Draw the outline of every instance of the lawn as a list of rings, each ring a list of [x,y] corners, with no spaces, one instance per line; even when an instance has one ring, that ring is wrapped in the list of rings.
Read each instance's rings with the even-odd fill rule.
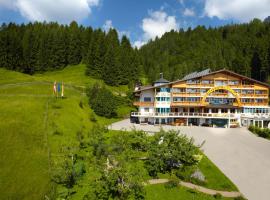
[[[149,185],[145,187],[146,191],[146,200],[215,200],[216,198],[212,196],[203,194],[195,191],[193,190],[187,189],[183,187],[177,187],[168,189],[164,187],[164,184],[157,184],[155,185]],[[218,199],[227,200],[233,199],[231,198],[224,198],[222,197]]]
[[[238,191],[238,189],[230,180],[230,179],[225,176],[209,159],[205,156],[204,156],[198,165],[199,168],[205,176],[206,178],[206,183],[204,184],[204,188],[205,187],[217,190],[234,191]]]
[[[51,181],[51,174],[54,169],[54,164],[63,159],[66,149],[77,148],[82,138],[88,140],[89,136],[89,131],[94,124],[107,125],[120,119],[118,118],[109,119],[102,117],[96,116],[90,108],[88,104],[88,99],[83,88],[98,82],[103,83],[100,80],[87,77],[84,73],[85,65],[79,65],[77,66],[69,66],[62,70],[31,76],[16,72],[0,69],[0,131],[1,135],[0,140],[0,152],[2,156],[0,163],[0,199],[43,199],[45,195],[49,196],[53,193],[58,193],[65,189],[60,186],[55,190],[50,189],[55,186]],[[211,161],[204,157],[199,166],[201,170],[205,175],[207,179],[207,187],[218,189],[238,190],[230,181],[225,177]],[[146,186],[147,195],[147,199],[158,199],[156,195],[158,194],[160,199],[176,199],[180,195],[189,199],[214,199],[206,195],[192,193],[185,188],[167,190],[161,185],[155,185],[153,186]],[[72,195],[72,199],[81,199],[88,189],[88,184],[97,176],[96,171],[93,167],[90,160],[86,161],[86,173],[78,182],[71,191],[77,191]],[[52,81],[62,81],[66,84],[65,89],[65,99],[57,99],[52,96]],[[126,117],[133,108],[123,105],[118,108],[117,112],[119,117]],[[105,86],[118,95],[124,94],[127,90],[127,86],[115,87]]]
[[[1,135],[0,140],[0,152],[2,156],[0,163],[0,199],[43,199],[45,195],[50,196],[49,192],[52,186],[50,179],[49,163],[61,158],[62,149],[68,146],[73,146],[78,144],[78,132],[85,138],[93,123],[90,119],[90,112],[96,118],[97,122],[104,125],[111,123],[119,119],[108,119],[101,117],[95,115],[88,105],[88,99],[81,89],[73,86],[73,84],[85,87],[99,81],[85,76],[83,72],[85,68],[82,64],[54,72],[50,72],[33,76],[11,71],[0,69],[0,131]],[[71,85],[66,85],[65,90],[66,99],[55,99],[52,94],[52,80],[62,80]],[[120,112],[123,116],[130,108],[120,108]],[[121,89],[116,87],[107,87],[117,91],[121,91]]]

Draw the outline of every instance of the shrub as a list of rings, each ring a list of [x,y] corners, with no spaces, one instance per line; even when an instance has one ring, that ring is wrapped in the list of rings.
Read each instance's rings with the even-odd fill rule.
[[[84,109],[83,108],[83,103],[81,99],[79,103],[80,108]]]
[[[89,97],[89,104],[94,111],[97,115],[102,116],[109,118],[114,117],[118,114],[116,114],[117,102],[116,97],[112,94],[110,90],[106,89],[103,85],[103,87],[98,86],[100,85],[95,84],[92,88],[91,87],[87,93]]]
[[[171,180],[170,180],[166,183],[165,183],[164,187],[168,189],[174,188],[178,186],[179,184],[179,180],[177,179],[173,179]]]
[[[97,122],[97,120],[94,113],[92,112],[90,112],[89,118],[91,122]]]
[[[180,168],[176,171],[175,175],[182,180],[187,181],[191,181],[191,177],[190,179],[191,176],[194,172],[195,171],[195,167],[193,166],[185,166]]]
[[[248,127],[249,131],[252,131],[250,132],[254,133],[260,137],[266,138],[270,138],[270,129],[266,128],[261,128],[251,125],[250,127],[249,125],[249,129]]]
[[[217,193],[213,195],[215,199],[222,199],[222,195],[219,193]]]
[[[194,156],[199,153],[199,148],[192,143],[194,143],[193,139],[186,138],[187,136],[179,134],[179,132],[173,131],[166,132],[162,131],[155,135],[153,140],[149,146],[149,159],[145,163],[150,176],[156,176],[158,172],[163,173],[170,172],[174,169],[179,169],[184,166],[195,166],[198,162]]]

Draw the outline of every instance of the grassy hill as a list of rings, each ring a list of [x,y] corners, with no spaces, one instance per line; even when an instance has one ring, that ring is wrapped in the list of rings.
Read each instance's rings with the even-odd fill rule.
[[[105,125],[113,122],[128,114],[132,108],[125,105],[118,107],[118,118],[109,119],[97,116],[90,108],[88,104],[88,99],[85,93],[86,87],[92,85],[97,82],[103,84],[102,81],[85,76],[85,65],[78,65],[76,66],[69,66],[61,70],[39,74],[32,76],[16,72],[0,69],[0,153],[2,156],[0,162],[0,199],[44,199],[48,196],[52,197],[56,194],[61,196],[72,193],[72,199],[82,199],[88,189],[90,183],[96,176],[96,170],[91,167],[91,159],[85,162],[87,171],[73,188],[69,190],[63,186],[54,184],[51,180],[52,175],[58,170],[59,163],[66,159],[66,153],[69,153],[79,146],[81,138],[89,139],[89,131],[94,125],[98,124]],[[146,186],[147,199],[174,199],[175,196],[179,196],[179,199],[214,199],[214,197],[206,195],[198,195],[187,189],[183,188],[176,190],[165,189],[162,185]],[[207,163],[204,168],[208,169],[207,176],[213,179],[209,182],[209,187],[219,188],[219,184],[226,183],[234,190],[234,186],[214,165]],[[52,93],[53,81],[64,81],[65,85],[65,99],[55,98]],[[105,86],[116,95],[124,96],[128,90],[127,86],[115,87]],[[219,175],[214,177],[210,176],[212,174]],[[86,149],[83,153],[87,153]]]
[[[50,164],[47,160],[52,160],[61,154],[61,149],[66,146],[70,146],[78,142],[76,133],[87,134],[87,131],[93,124],[90,119],[89,113],[93,113],[89,107],[87,98],[84,92],[86,86],[103,81],[93,79],[86,77],[84,71],[86,66],[82,65],[77,66],[69,66],[62,70],[31,76],[16,72],[0,69],[0,131],[1,135],[0,140],[0,153],[2,156],[0,163],[0,189],[1,199],[42,199],[48,192],[51,188],[50,181]],[[52,94],[52,82],[55,81],[64,81],[65,85],[65,99],[55,99]],[[116,94],[124,94],[127,90],[127,86],[117,87],[107,87]],[[94,116],[100,124],[108,124],[116,120]],[[120,112],[129,112],[129,107],[121,107]]]

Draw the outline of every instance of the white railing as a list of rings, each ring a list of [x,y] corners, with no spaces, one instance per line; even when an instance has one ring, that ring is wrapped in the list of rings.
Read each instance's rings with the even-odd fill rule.
[[[131,116],[136,117],[181,117],[194,118],[198,117],[207,118],[237,118],[237,115],[233,114],[225,113],[193,113],[179,112],[161,113],[153,113],[137,112],[133,112],[132,111]]]
[[[270,119],[270,113],[242,113],[241,116],[243,118],[266,118]]]

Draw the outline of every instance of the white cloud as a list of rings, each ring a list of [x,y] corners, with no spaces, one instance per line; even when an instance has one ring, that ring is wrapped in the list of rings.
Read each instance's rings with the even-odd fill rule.
[[[166,32],[179,29],[179,24],[178,24],[175,16],[168,16],[166,12],[161,10],[159,11],[150,11],[149,13],[149,17],[142,20],[142,24],[141,27],[143,31],[143,35],[141,39],[137,41],[134,42],[133,46],[137,46],[139,48],[148,41],[148,40],[153,39],[156,37],[160,37]]]
[[[183,15],[188,17],[192,17],[196,15],[194,10],[193,9],[185,8],[184,12],[183,10]]]
[[[141,40],[138,40],[134,42],[133,45],[133,46],[139,48],[137,49],[141,48],[145,43],[146,45],[146,42]]]
[[[109,30],[114,28],[118,33],[118,36],[120,40],[124,35],[128,37],[128,38],[130,37],[130,33],[129,31],[125,31],[124,29],[124,31],[120,31],[116,29],[113,25],[112,20],[106,20],[102,27],[105,32],[108,32]]]
[[[130,31],[118,31],[119,36],[120,40],[124,35],[128,37],[129,39],[130,37]]]
[[[249,21],[254,18],[264,19],[266,17],[270,14],[270,0],[230,0],[232,1],[224,0],[206,0],[204,9],[205,15],[210,16],[208,17],[213,17],[215,16],[221,19],[234,19],[242,22],[246,22]]]
[[[79,21],[87,17],[91,12],[91,8],[99,5],[99,0],[10,0],[8,4],[6,0],[0,0],[0,5],[10,9],[15,9],[19,11],[21,15],[31,21],[57,21],[61,23],[68,23],[73,20]]]
[[[168,16],[166,12],[162,11],[157,11],[153,12],[149,12],[150,17],[148,18],[144,18],[142,22],[142,28],[144,32],[144,39],[149,40],[149,39],[153,39],[156,37],[160,37],[166,32],[173,30],[177,30],[179,27],[179,25],[176,20],[175,16]]]
[[[105,30],[104,31],[108,32],[109,30],[113,28],[112,20],[106,20],[103,26],[101,27]]]

